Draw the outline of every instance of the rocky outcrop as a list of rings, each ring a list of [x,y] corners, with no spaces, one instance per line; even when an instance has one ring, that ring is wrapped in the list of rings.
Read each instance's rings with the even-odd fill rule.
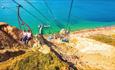
[[[1,22],[0,23],[0,29],[1,27],[0,31],[1,30],[7,33],[13,37],[15,39],[19,40],[21,36],[21,32],[23,32],[17,28],[13,26],[8,25],[7,23]]]
[[[21,36],[21,32],[23,32],[15,27],[11,26],[6,23],[2,22],[0,22],[0,48],[2,49],[7,47],[7,48],[11,47],[10,48],[14,46],[14,45],[17,46],[19,45],[19,41]]]

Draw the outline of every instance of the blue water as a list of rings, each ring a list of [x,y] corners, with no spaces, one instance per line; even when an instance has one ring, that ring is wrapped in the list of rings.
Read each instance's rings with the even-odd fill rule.
[[[113,0],[74,0],[73,5],[72,11],[70,19],[71,24],[68,25],[71,27],[71,30],[75,30],[91,28],[106,26],[108,26],[115,25],[115,1]],[[25,8],[29,11],[34,15],[35,15],[40,19],[46,23],[51,25],[51,28],[45,29],[45,33],[58,32],[60,29],[53,20],[55,19],[51,17],[53,16],[50,14],[48,9],[44,3],[44,1],[42,0],[27,0],[31,3],[45,15],[49,20],[48,22],[44,17],[43,17],[33,8],[26,2],[23,0],[15,0],[19,3]],[[58,24],[62,26],[62,28],[66,28],[68,16],[69,7],[70,7],[71,0],[46,0],[50,8],[51,8],[53,13],[56,18],[61,24]],[[11,1],[13,0],[0,0],[0,22],[6,22],[14,26],[19,27],[18,25],[17,12],[16,14],[17,10],[16,4]],[[22,9],[21,10],[21,17],[23,18],[25,22],[29,24],[35,34],[38,31],[37,26],[42,23],[41,22],[33,17],[34,16],[29,15],[27,12]]]

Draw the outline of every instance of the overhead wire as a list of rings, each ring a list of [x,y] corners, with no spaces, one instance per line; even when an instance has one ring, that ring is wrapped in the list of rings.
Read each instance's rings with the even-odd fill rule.
[[[40,21],[40,22],[45,24],[41,19],[37,18],[37,16],[33,14],[25,8],[20,4],[14,0],[12,0],[13,2],[19,6],[20,5],[22,9],[26,11],[29,15],[33,16],[35,19]]]
[[[19,28],[22,29],[21,25],[22,25],[21,21],[19,20],[21,19],[19,15],[21,15],[19,14],[19,6],[17,11],[18,11],[17,16],[18,17]],[[20,18],[20,19],[19,19]]]
[[[49,22],[51,21],[39,10],[40,9],[35,7],[37,6],[35,6],[30,2],[27,0],[23,0],[27,3],[33,8],[43,17]],[[51,28],[51,27],[50,26],[50,28]],[[51,32],[51,31],[50,30],[50,32]]]
[[[42,16],[49,22],[49,19],[37,8],[35,7],[37,6],[35,6],[30,2],[27,0],[23,0],[26,2],[31,6]]]
[[[23,0],[25,1],[32,7],[43,17],[50,23],[51,23],[49,19],[39,10],[40,9],[35,7],[37,6],[35,6],[30,2],[27,0]],[[52,27],[50,27],[49,33],[54,33],[52,31]]]
[[[54,15],[54,14],[46,1],[47,0],[43,0],[44,2],[44,3],[48,9],[50,14],[51,14],[52,17],[56,24],[60,29],[64,27],[56,18]]]
[[[56,24],[60,29],[62,26],[58,20],[57,20],[49,6],[45,0],[44,1],[44,2],[49,11],[52,16],[52,17],[54,20]],[[36,17],[38,16],[34,15],[20,4],[14,0],[11,0],[18,5],[20,5],[21,8],[25,10],[25,11],[36,19],[43,23],[45,23],[43,21]],[[29,2],[30,1],[24,0],[29,4],[35,9],[37,9],[35,10],[41,14],[39,15],[41,15],[46,19],[47,19],[46,16],[45,16],[41,13],[42,12],[38,10],[34,5]],[[70,23],[70,17],[73,3],[73,0],[71,2],[68,18],[68,22],[67,26],[68,28],[68,24]]]
[[[73,1],[75,0],[71,0],[70,6],[68,14],[68,18],[67,22],[68,20],[67,26],[66,26],[69,31],[70,29],[70,25],[69,27],[71,15],[73,5]]]
[[[17,8],[18,8],[17,12],[18,16],[17,14],[18,18],[18,20],[20,28],[20,30],[22,25],[26,25],[28,27],[28,31],[29,29],[32,33],[32,31],[29,25],[23,21],[23,20],[20,15],[20,9],[21,5],[18,5]]]

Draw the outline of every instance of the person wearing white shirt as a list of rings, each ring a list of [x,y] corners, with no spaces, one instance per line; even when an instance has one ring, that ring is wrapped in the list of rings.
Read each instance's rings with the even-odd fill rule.
[[[27,31],[29,32],[25,32],[24,30],[23,35],[21,41],[25,43],[23,44],[27,44],[32,37],[32,34],[30,30]]]

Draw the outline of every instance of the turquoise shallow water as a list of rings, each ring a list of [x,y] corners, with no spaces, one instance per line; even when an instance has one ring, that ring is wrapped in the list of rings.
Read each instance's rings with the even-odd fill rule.
[[[71,25],[70,23],[69,25],[72,31],[83,29],[93,28],[107,26],[115,25],[115,1],[111,0],[107,1],[109,0],[74,0],[73,2],[73,6],[70,18]],[[46,0],[46,1],[53,13],[53,14],[55,17],[61,24],[56,24],[54,20],[54,18],[52,18],[52,14],[50,13],[43,0],[28,0],[31,4],[41,11],[49,20],[48,22],[39,12],[38,12],[24,0],[15,0],[30,12],[38,18],[41,20],[39,20],[34,18],[32,15],[28,14],[25,10],[21,9],[20,13],[22,18],[31,28],[34,34],[38,33],[38,29],[37,26],[42,23],[39,21],[42,20],[42,21],[51,26],[50,28],[44,29],[44,33],[47,34],[58,32],[61,29],[57,26],[60,26],[62,28],[66,28],[68,22],[67,21],[68,17],[68,13],[70,6],[71,0]],[[11,0],[0,0],[0,22],[5,22],[9,23],[9,24],[14,26],[19,27],[18,25],[17,10],[16,4]]]
[[[94,28],[99,27],[111,26],[115,25],[115,22],[99,22],[89,21],[83,20],[79,20],[78,22],[70,24],[71,31],[81,30],[82,29],[90,29]],[[57,25],[56,26],[54,22],[51,22],[50,26],[51,24],[51,27],[50,28],[46,28],[42,31],[44,31],[44,34],[48,34],[55,33],[60,31],[60,29]],[[40,24],[32,23],[30,24],[29,24],[34,34],[37,34],[38,32],[38,28],[36,27]],[[13,23],[9,21],[6,23],[10,23],[8,24],[15,26],[19,28],[18,24]],[[64,28],[66,28],[66,24],[68,24],[63,22],[62,24],[64,25]],[[53,23],[54,23],[54,24],[53,25]],[[23,26],[23,28],[24,28],[24,27]]]

